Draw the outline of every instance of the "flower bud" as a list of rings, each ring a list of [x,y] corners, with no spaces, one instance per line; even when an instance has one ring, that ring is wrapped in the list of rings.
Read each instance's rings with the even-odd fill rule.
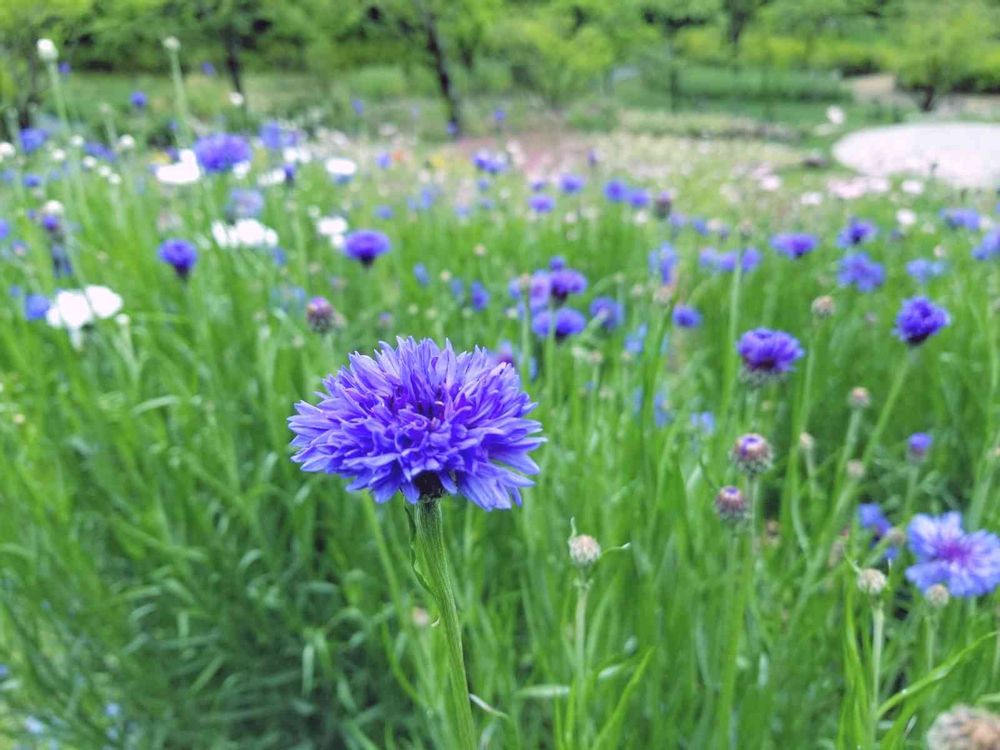
[[[814,316],[821,319],[831,317],[836,311],[836,304],[834,298],[828,295],[824,295],[816,298],[812,303],[811,309]]]
[[[884,590],[887,584],[886,576],[879,570],[872,568],[865,568],[858,573],[857,582],[858,589],[863,593],[872,596],[879,596]]]
[[[931,586],[924,592],[925,601],[934,609],[942,609],[950,602],[950,593],[947,587],[943,584],[938,583]]]
[[[594,564],[601,556],[601,549],[600,545],[594,537],[584,534],[570,536],[569,543],[569,553],[573,564],[582,569],[587,568]]]
[[[846,467],[846,472],[849,479],[856,481],[858,481],[864,478],[866,472],[864,463],[862,461],[854,459],[847,462]]]
[[[173,36],[167,36],[162,42],[165,49],[170,52],[175,52],[179,51],[181,44],[177,37]]]
[[[799,437],[799,444],[802,451],[806,453],[811,453],[815,448],[815,439],[809,432],[802,432]]]
[[[749,515],[750,508],[746,496],[739,488],[732,486],[726,486],[721,488],[715,498],[714,505],[716,513],[722,520],[734,523],[744,521]]]
[[[851,390],[848,401],[850,408],[858,410],[863,410],[869,408],[871,404],[871,399],[870,392],[865,387],[856,387]]]
[[[37,52],[40,59],[45,63],[58,61],[59,53],[57,47],[51,39],[43,38],[37,41]]]
[[[766,438],[756,433],[749,433],[739,437],[736,441],[731,452],[731,457],[738,469],[749,476],[753,476],[765,472],[771,467],[773,460],[772,448]]]
[[[935,719],[927,734],[927,743],[929,750],[996,750],[1000,745],[1000,716],[991,712],[960,705],[940,715]]]
[[[316,333],[323,333],[329,330],[332,325],[334,316],[334,309],[328,300],[321,296],[316,296],[309,300],[306,306],[306,317],[309,325]]]

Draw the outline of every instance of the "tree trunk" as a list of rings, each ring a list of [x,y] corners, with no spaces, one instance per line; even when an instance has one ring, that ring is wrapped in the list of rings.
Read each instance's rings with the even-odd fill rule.
[[[223,35],[225,51],[225,64],[234,91],[238,93],[245,98],[245,92],[243,83],[242,64],[239,54],[239,45],[237,36],[232,30],[227,30]]]
[[[439,90],[446,102],[448,107],[450,129],[454,136],[459,136],[462,131],[462,121],[460,100],[454,88],[449,71],[448,62],[442,46],[435,19],[431,12],[425,6],[424,11],[424,22],[426,34],[426,50],[430,55],[438,82]]]

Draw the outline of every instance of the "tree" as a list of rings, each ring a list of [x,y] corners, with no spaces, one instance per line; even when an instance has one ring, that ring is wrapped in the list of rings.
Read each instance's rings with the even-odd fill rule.
[[[64,48],[73,30],[92,10],[93,0],[48,0],[44,3],[28,0],[1,0],[0,5],[0,57],[5,61],[0,70],[0,105],[14,108],[19,125],[23,127],[29,124],[32,109],[40,105],[44,75],[36,50],[37,39],[44,37],[52,39],[59,48]]]

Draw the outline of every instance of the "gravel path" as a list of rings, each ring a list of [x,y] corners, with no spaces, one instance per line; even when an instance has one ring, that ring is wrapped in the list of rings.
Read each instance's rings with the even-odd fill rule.
[[[834,145],[833,154],[838,161],[864,174],[880,176],[901,173],[928,175],[932,172],[941,179],[957,187],[994,189],[1000,187],[1000,125],[980,123],[926,123],[890,126],[863,130],[849,134]]]

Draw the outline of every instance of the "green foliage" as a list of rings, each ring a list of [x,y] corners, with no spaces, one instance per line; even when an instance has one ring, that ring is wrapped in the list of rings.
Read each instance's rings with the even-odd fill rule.
[[[909,0],[901,5],[901,19],[899,45],[890,56],[890,62],[902,86],[920,92],[922,109],[932,109],[938,97],[954,88],[960,81],[972,76],[977,64],[983,56],[996,51],[996,38],[1000,30],[997,11],[977,0]]]

